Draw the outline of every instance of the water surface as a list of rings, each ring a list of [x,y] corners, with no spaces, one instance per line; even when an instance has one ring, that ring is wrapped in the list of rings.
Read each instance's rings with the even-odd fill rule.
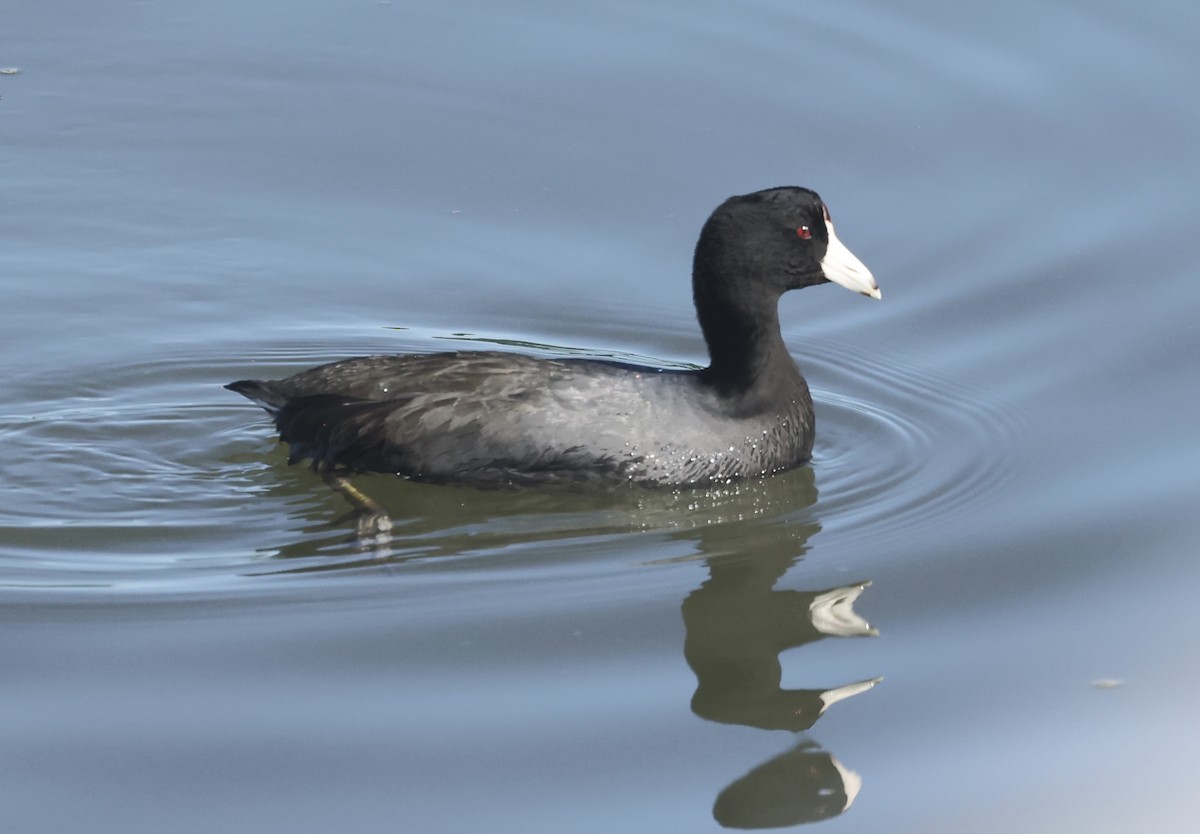
[[[1196,476],[1200,286],[1192,228],[1197,212],[1196,10],[1189,4],[1021,3],[985,8],[924,0],[901,11],[885,4],[476,3],[163,3],[31,5],[7,14],[0,75],[0,284],[5,302],[0,411],[0,702],[5,707],[0,793],[12,831],[692,831],[817,825],[824,831],[1192,831],[1195,817],[1197,647],[1191,631],[1200,478]],[[344,501],[304,468],[289,468],[264,415],[220,385],[365,353],[486,347],[676,364],[705,361],[686,278],[701,222],[728,195],[783,184],[811,185],[830,202],[842,238],[877,274],[882,304],[824,286],[789,295],[781,305],[786,339],[815,391],[819,434],[812,466],[765,481],[686,493],[485,491],[365,477],[360,484],[394,512],[397,536],[384,548],[356,543]]]

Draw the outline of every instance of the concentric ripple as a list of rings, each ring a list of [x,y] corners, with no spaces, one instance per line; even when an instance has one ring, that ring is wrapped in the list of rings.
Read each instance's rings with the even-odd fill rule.
[[[268,421],[220,387],[255,363],[257,375],[274,376],[358,352],[442,350],[463,345],[513,347],[512,341],[461,335],[389,334],[376,345],[330,330],[328,342],[299,349],[289,333],[275,343],[249,346],[211,345],[198,352],[192,344],[132,362],[35,374],[11,383],[9,404],[0,413],[0,531],[5,583],[22,587],[199,587],[249,574],[279,570],[263,561],[293,556],[286,569],[319,570],[330,560],[353,566],[378,558],[352,543],[344,503],[302,467],[287,468]],[[887,536],[917,525],[951,523],[958,508],[981,500],[1011,474],[1012,462],[995,450],[1010,449],[1019,423],[978,393],[912,364],[854,351],[838,341],[806,339],[798,354],[812,385],[818,413],[818,437],[812,469],[760,481],[695,491],[618,491],[580,495],[425,486],[376,475],[368,488],[396,512],[398,540],[388,554],[402,560],[499,551],[546,541],[564,542],[657,531],[666,534],[735,522],[815,522],[844,542]],[[521,349],[680,366],[632,354],[594,353],[522,342]]]
[[[841,342],[805,341],[802,364],[811,384],[817,412],[817,437],[813,464],[821,497],[818,511],[826,528],[850,539],[888,537],[937,518],[939,524],[952,524],[957,512],[978,503],[1012,477],[1016,464],[1011,455],[1022,421],[978,390],[974,390],[925,367],[851,348]]]

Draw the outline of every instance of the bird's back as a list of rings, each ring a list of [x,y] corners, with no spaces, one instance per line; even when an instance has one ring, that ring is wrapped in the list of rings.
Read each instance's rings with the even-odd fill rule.
[[[732,419],[717,396],[704,388],[697,373],[574,359],[547,359],[497,352],[461,352],[419,355],[363,357],[324,365],[278,381],[243,380],[226,386],[262,404],[274,417],[282,439],[291,445],[291,461],[311,458],[315,467],[392,472],[416,478],[483,484],[618,481],[671,485],[724,481],[787,468],[806,462],[811,448],[811,407],[806,386],[794,392],[785,407]]]

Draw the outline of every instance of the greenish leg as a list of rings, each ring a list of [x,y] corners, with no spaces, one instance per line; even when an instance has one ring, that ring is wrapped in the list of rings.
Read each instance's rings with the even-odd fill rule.
[[[393,524],[387,512],[383,507],[353,485],[347,478],[328,472],[323,472],[323,478],[330,487],[340,493],[354,509],[357,517],[357,531],[359,539],[389,539]]]

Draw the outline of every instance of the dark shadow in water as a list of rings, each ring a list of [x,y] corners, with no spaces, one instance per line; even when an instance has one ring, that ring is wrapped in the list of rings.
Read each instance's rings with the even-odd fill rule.
[[[862,784],[856,773],[848,771],[830,754],[811,741],[801,741],[792,749],[758,766],[723,790],[717,798],[712,812],[715,819],[722,827],[744,829],[778,828],[821,821],[840,815],[849,807]]]
[[[698,538],[709,568],[709,578],[686,598],[681,608],[686,629],[685,658],[698,679],[691,705],[696,716],[715,722],[798,733],[810,729],[830,705],[874,687],[880,677],[815,689],[784,689],[780,653],[829,637],[873,636],[877,633],[852,607],[869,583],[865,581],[819,591],[779,590],[774,586],[807,550],[807,540],[821,529],[816,522],[798,524],[778,524],[765,536],[762,525],[730,524],[700,530]],[[803,739],[791,750],[751,770],[719,793],[712,813],[719,824],[732,828],[761,828],[790,826],[838,816],[850,806],[861,787],[861,779],[811,740]],[[730,546],[740,534],[743,541],[753,542],[754,553],[740,553]]]
[[[605,491],[494,490],[424,485],[382,476],[361,479],[362,488],[390,509],[395,526],[387,542],[353,543],[353,524],[340,498],[305,469],[290,468],[274,490],[290,501],[307,494],[298,512],[310,524],[303,541],[277,549],[277,557],[302,563],[266,573],[297,573],[396,566],[412,560],[496,553],[514,545],[608,537],[614,550],[621,549],[620,536],[656,532],[687,543],[695,552],[677,559],[704,559],[709,577],[684,600],[685,657],[698,679],[691,705],[696,715],[708,721],[796,733],[806,732],[831,705],[875,686],[878,678],[816,688],[784,689],[780,654],[826,638],[871,636],[877,633],[852,607],[870,582],[812,591],[777,589],[776,584],[806,554],[809,539],[821,529],[806,510],[817,500],[813,474],[808,467],[768,479],[711,489],[684,491],[624,489]],[[834,817],[851,806],[862,780],[809,738],[801,738],[793,749],[752,769],[720,792],[713,809],[714,818],[725,828],[757,828],[793,825]]]
[[[292,573],[369,568],[414,560],[467,555],[539,542],[655,532],[672,534],[691,543],[697,529],[707,529],[711,548],[724,546],[713,536],[727,524],[752,520],[777,519],[802,511],[813,502],[812,473],[807,467],[769,479],[698,490],[669,490],[628,487],[571,491],[564,489],[483,489],[451,485],[428,485],[384,475],[355,476],[354,484],[388,509],[394,526],[386,540],[357,541],[355,534],[355,519],[345,501],[304,466],[274,468],[264,492],[305,522],[299,539],[269,549],[274,558],[307,563],[257,573]],[[743,549],[739,539],[727,542],[731,553]],[[737,527],[740,540],[746,528]]]

